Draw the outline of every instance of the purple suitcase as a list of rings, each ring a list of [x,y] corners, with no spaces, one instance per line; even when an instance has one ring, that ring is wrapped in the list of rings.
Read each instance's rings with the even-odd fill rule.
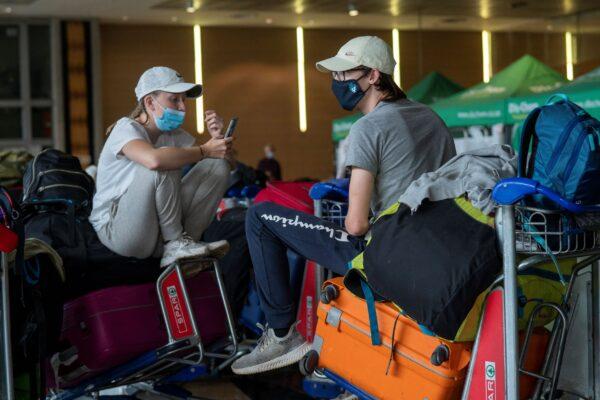
[[[121,286],[98,290],[66,303],[64,307],[61,339],[76,347],[78,351],[78,364],[83,364],[89,371],[64,385],[70,386],[130,360],[143,353],[166,345],[168,340],[163,318],[154,283]],[[225,312],[216,281],[212,272],[205,271],[186,281],[187,290],[193,309],[201,339],[205,345],[226,336],[226,321]]]

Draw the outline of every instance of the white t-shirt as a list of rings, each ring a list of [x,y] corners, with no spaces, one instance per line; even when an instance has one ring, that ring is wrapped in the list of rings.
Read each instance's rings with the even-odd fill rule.
[[[112,203],[126,192],[134,178],[136,163],[125,156],[122,152],[123,147],[132,140],[143,140],[151,144],[152,143],[144,127],[133,119],[124,117],[117,122],[105,143],[99,158],[96,185],[96,191],[93,201],[93,209],[89,219],[97,232],[109,221],[109,211]],[[161,134],[153,145],[155,148],[164,147],[191,147],[196,140],[193,136],[181,129]]]

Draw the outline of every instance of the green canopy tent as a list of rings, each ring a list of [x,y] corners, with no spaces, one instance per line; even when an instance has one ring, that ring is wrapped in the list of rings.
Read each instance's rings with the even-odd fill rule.
[[[407,93],[408,97],[413,100],[425,104],[431,104],[435,102],[448,97],[463,90],[464,88],[438,72],[434,71],[429,74],[419,82],[412,87]]]
[[[362,112],[356,114],[348,115],[348,116],[333,120],[332,123],[332,137],[333,141],[337,143],[347,137],[349,133],[351,127],[357,120],[363,116]]]
[[[544,104],[554,94],[561,93],[567,95],[570,100],[576,103],[587,111],[593,116],[600,119],[600,67],[586,74],[581,76],[569,84],[535,95],[516,97],[508,100],[508,121],[512,123],[517,123],[522,121],[527,117],[528,113],[537,107]]]
[[[562,86],[566,80],[561,74],[530,55],[525,55],[501,71],[494,75],[488,83],[482,83],[433,104],[432,107],[450,127],[463,126],[505,124],[511,122],[507,114],[507,100],[512,97],[530,95],[551,90]]]

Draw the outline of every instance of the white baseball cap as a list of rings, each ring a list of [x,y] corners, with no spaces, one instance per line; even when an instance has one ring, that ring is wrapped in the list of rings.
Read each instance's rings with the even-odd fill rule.
[[[193,83],[186,83],[178,72],[169,67],[157,66],[146,70],[140,77],[135,89],[135,94],[138,101],[148,94],[154,91],[162,91],[172,93],[185,93],[187,97],[194,98],[199,97],[202,92],[202,85]]]
[[[362,66],[378,70],[383,73],[392,75],[396,64],[393,55],[392,50],[388,44],[378,37],[374,36],[360,36],[352,39],[341,47],[336,56],[317,62],[315,67],[322,72],[338,72],[345,71]]]

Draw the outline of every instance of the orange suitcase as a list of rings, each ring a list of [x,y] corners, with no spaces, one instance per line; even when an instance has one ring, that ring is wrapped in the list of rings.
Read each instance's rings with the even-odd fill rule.
[[[313,347],[318,353],[318,368],[326,369],[343,378],[349,383],[376,398],[400,400],[451,400],[460,398],[471,355],[472,342],[464,343],[453,343],[423,333],[417,323],[404,316],[398,316],[398,310],[390,303],[376,303],[376,310],[382,345],[376,347],[371,343],[369,319],[366,302],[354,295],[342,285],[342,278],[335,278],[326,282],[325,286],[332,285],[337,291],[337,296],[327,304],[319,303],[317,312],[318,320]],[[393,344],[394,350],[392,360],[387,371],[391,354],[392,336],[396,320]]]

